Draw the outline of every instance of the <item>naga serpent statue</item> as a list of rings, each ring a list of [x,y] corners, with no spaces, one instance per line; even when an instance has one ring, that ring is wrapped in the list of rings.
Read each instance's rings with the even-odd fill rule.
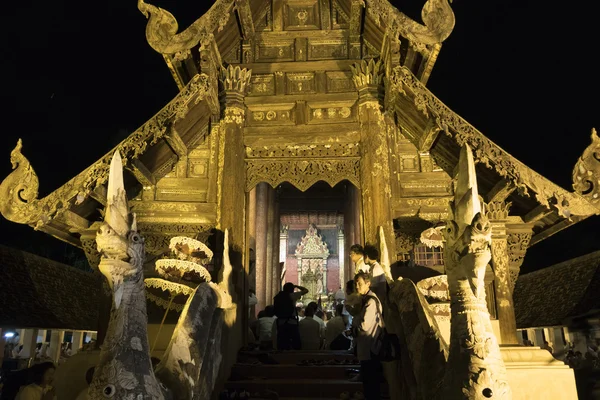
[[[144,240],[137,231],[135,215],[130,215],[123,183],[122,162],[119,152],[115,151],[110,168],[106,211],[104,221],[97,233],[96,242],[102,257],[99,266],[101,273],[107,278],[113,293],[113,301],[108,329],[88,392],[88,399],[93,400],[112,398],[120,400],[160,400],[174,398],[178,400],[210,399],[221,363],[221,341],[224,318],[223,310],[233,307],[227,281],[232,268],[228,256],[228,232],[225,230],[223,280],[218,284],[206,281],[189,290],[190,294],[162,360],[157,367],[155,376],[152,364],[148,336],[145,284],[143,278]]]
[[[110,168],[107,199],[104,222],[98,231],[96,241],[101,257],[99,268],[102,274],[106,277],[113,292],[113,301],[108,329],[100,354],[100,358],[88,391],[88,399],[93,400],[112,398],[123,400],[161,400],[165,399],[160,385],[154,374],[149,348],[145,286],[143,278],[144,248],[144,241],[137,231],[135,215],[130,215],[123,180],[122,162],[119,152],[115,151]]]
[[[445,249],[446,270],[451,303],[450,336],[449,354],[446,366],[444,399],[468,399],[472,400],[495,399],[512,399],[512,394],[506,379],[506,370],[497,340],[493,332],[489,313],[486,305],[484,276],[486,268],[491,258],[491,225],[484,212],[478,193],[474,161],[471,149],[465,144],[460,153],[458,178],[455,191],[454,200],[450,205],[451,216],[445,231],[446,244]]]

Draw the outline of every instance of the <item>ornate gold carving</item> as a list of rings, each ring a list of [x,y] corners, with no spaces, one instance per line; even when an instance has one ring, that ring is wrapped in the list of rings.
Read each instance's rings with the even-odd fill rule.
[[[160,111],[113,149],[99,160],[61,187],[42,199],[37,199],[34,195],[37,191],[37,181],[35,173],[26,158],[21,153],[19,144],[11,155],[14,170],[0,185],[0,211],[7,219],[18,223],[34,225],[38,228],[52,219],[59,213],[74,203],[81,203],[94,189],[107,182],[110,161],[114,152],[118,150],[123,158],[124,164],[144,153],[148,147],[164,137],[167,132],[169,126],[186,115],[189,103],[194,100],[196,104],[203,99],[209,88],[207,75],[201,74],[195,76],[177,96]]]
[[[237,66],[230,65],[226,68],[221,66],[220,79],[222,86],[222,90],[229,92],[235,92],[240,94],[245,95],[250,83],[251,76],[253,71]]]
[[[426,115],[434,119],[439,127],[449,136],[453,137],[460,146],[467,144],[473,149],[475,160],[494,170],[500,175],[510,181],[524,194],[528,194],[529,189],[536,193],[536,200],[541,204],[549,207],[553,206],[567,216],[586,216],[598,213],[600,209],[577,193],[570,193],[529,168],[499,147],[461,117],[455,113],[436,97],[405,67],[395,67],[390,82],[398,92],[406,93],[406,88],[413,94],[416,107]],[[438,158],[437,162],[444,167],[443,160]]]
[[[396,39],[400,35],[417,44],[423,45],[440,43],[447,39],[454,27],[455,19],[453,12],[448,3],[448,0],[428,0],[423,7],[421,14],[422,19],[425,25],[422,25],[411,19],[390,4],[389,0],[369,0],[366,7],[368,13],[380,27],[383,22],[389,36]]]
[[[246,147],[246,158],[276,158],[299,157],[303,158],[324,157],[356,157],[360,156],[360,148],[358,143],[333,143],[329,144],[293,145],[276,145],[257,147]]]
[[[162,54],[173,54],[191,49],[201,42],[213,40],[213,32],[216,30],[220,32],[228,22],[231,14],[234,0],[217,0],[207,12],[193,23],[186,29],[178,34],[178,23],[174,16],[166,10],[144,2],[143,0],[138,0],[138,9],[149,19],[146,28],[146,38],[151,47],[156,51]]]
[[[268,182],[273,188],[284,182],[289,182],[299,189],[304,191],[314,184],[319,181],[324,181],[333,186],[346,178],[357,187],[360,187],[359,170],[360,172],[360,159],[355,157],[346,157],[348,158],[330,159],[314,159],[266,160],[248,159],[246,166],[246,190],[249,191],[260,182]]]
[[[288,94],[298,94],[315,93],[315,74],[312,72],[304,72],[302,73],[286,73],[287,85],[286,85]]]
[[[343,71],[335,71],[331,72],[326,72],[327,88],[327,92],[331,93],[350,92],[355,91],[355,85],[353,84],[352,77],[351,73]]]
[[[493,220],[506,220],[508,217],[510,208],[512,204],[511,202],[492,202],[487,205],[487,215],[488,219]]]
[[[293,39],[284,39],[277,41],[261,41],[256,43],[255,47],[256,61],[265,62],[294,61],[295,47],[295,43]]]
[[[515,233],[509,233],[507,238],[508,254],[509,270],[510,278],[509,283],[511,291],[513,291],[520,271],[520,268],[524,260],[532,236],[532,232],[519,232]]]
[[[346,38],[338,39],[317,39],[309,38],[308,43],[308,60],[315,60],[338,59],[348,59],[348,42]]]
[[[264,74],[262,75],[253,75],[251,79],[251,83],[249,93],[249,95],[262,96],[271,95],[275,95],[275,80],[273,74]]]
[[[573,189],[597,207],[599,206],[600,198],[600,140],[595,129],[592,129],[591,137],[592,143],[587,147],[582,155],[577,162],[573,170]]]
[[[301,240],[297,245],[295,252],[296,257],[305,258],[317,258],[326,259],[329,255],[329,250],[327,244],[323,240],[321,235],[318,235],[317,229],[314,224],[310,224],[305,234]]]
[[[375,60],[376,59],[362,60],[350,67],[353,74],[353,80],[358,91],[367,87],[378,87],[382,81],[383,67],[384,65],[381,59]]]
[[[314,108],[310,109],[310,120],[314,121],[318,120],[319,122],[330,121],[337,121],[349,118],[352,114],[352,109],[349,107],[330,107],[328,108]]]

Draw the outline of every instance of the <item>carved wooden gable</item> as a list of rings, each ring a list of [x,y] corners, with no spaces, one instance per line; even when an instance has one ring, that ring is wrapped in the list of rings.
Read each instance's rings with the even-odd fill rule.
[[[318,235],[317,229],[315,225],[311,224],[307,230],[305,235],[297,246],[295,253],[298,258],[319,258],[326,259],[329,255],[329,250],[327,245],[322,239],[321,235]]]

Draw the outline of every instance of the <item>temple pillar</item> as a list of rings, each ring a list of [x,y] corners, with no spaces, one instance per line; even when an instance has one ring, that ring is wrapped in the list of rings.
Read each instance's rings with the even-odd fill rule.
[[[218,158],[216,228],[222,231],[228,230],[231,262],[235,272],[231,271],[234,276],[242,272],[245,250],[245,203],[246,199],[245,184],[245,150],[243,142],[243,127],[245,119],[245,113],[244,98],[250,81],[251,71],[237,67],[230,66],[221,70],[220,80],[221,90],[219,94],[222,106],[222,117],[220,123],[219,135]],[[243,282],[241,287],[232,288],[236,293],[231,293],[239,308],[245,310],[248,293]],[[233,278],[228,276],[222,276],[223,280],[231,282]],[[243,281],[236,278],[237,283]]]
[[[62,344],[64,340],[64,331],[60,330],[52,330],[51,335],[50,344],[48,352],[49,357],[56,363],[58,363],[61,354],[61,350]]]
[[[36,338],[36,344],[39,343],[46,343],[47,331],[48,330],[38,330],[38,332]]]
[[[279,202],[277,198],[277,192],[273,189],[273,221],[271,225],[273,246],[272,255],[272,297],[278,294],[281,289],[280,249],[280,225]],[[273,304],[272,300],[270,304]]]
[[[249,266],[248,277],[249,287],[254,290],[256,290],[256,273],[255,266],[251,264],[252,258],[255,262],[256,250],[256,186],[248,194],[248,205],[247,226],[248,260],[248,268]],[[250,255],[251,248],[254,254]]]
[[[378,225],[383,227],[386,247],[391,254],[395,254],[395,250],[391,201],[392,197],[390,176],[388,131],[393,125],[393,121],[387,121],[381,110],[381,101],[383,94],[383,62],[371,60],[368,62],[364,60],[352,66],[353,80],[358,91],[358,119],[360,124],[361,156],[360,169],[362,200],[362,223],[365,241],[374,245],[378,245]]]
[[[279,262],[284,262],[283,270],[287,268],[286,263],[287,252],[288,230],[288,226],[281,226],[280,231],[279,257]],[[286,281],[285,274],[280,274],[280,289]]]
[[[509,256],[507,238],[506,224],[511,203],[499,202],[493,202],[488,205],[488,217],[492,225],[492,231],[491,262],[493,266],[494,282],[493,286],[496,308],[497,318],[499,322],[500,334],[499,342],[502,344],[518,344],[514,306],[512,294],[512,290],[510,286],[509,261]]]
[[[85,332],[83,331],[75,331],[77,332],[73,332],[72,340],[72,344],[71,355],[73,355],[80,351],[80,350],[83,346],[84,342]]]
[[[23,348],[21,354],[21,358],[34,358],[35,356],[36,347],[38,342],[38,329],[25,329],[23,332]]]
[[[262,182],[256,186],[256,234],[255,238],[256,244],[255,254],[256,258],[255,270],[256,294],[258,302],[255,308],[257,312],[264,309],[267,305],[266,286],[267,276],[266,272],[267,254],[267,219],[269,184]]]
[[[343,287],[344,283],[345,275],[345,250],[344,246],[345,242],[344,232],[342,228],[338,226],[338,248],[339,270],[339,286]]]
[[[274,272],[275,270],[274,265],[274,256],[273,258],[275,239],[273,230],[275,218],[275,194],[272,187],[268,186],[267,206],[266,237],[266,276],[266,305],[271,305],[273,302],[274,293],[273,292]]]

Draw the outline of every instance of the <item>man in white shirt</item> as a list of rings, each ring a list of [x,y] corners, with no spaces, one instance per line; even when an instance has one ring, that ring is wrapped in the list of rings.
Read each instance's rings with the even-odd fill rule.
[[[299,327],[301,346],[301,350],[317,350],[321,349],[323,341],[323,331],[320,324],[314,318],[315,308],[309,304],[305,310],[305,318],[299,322]]]
[[[273,341],[272,337],[273,325],[275,320],[274,311],[274,306],[270,305],[265,308],[265,312],[263,317],[258,319],[258,325],[257,329],[258,333],[258,338],[260,345],[261,350],[267,350],[272,348]]]
[[[355,244],[350,247],[350,257],[355,266],[355,274],[361,272],[368,272],[368,267],[365,263],[364,258],[364,251],[362,246],[358,244]]]

